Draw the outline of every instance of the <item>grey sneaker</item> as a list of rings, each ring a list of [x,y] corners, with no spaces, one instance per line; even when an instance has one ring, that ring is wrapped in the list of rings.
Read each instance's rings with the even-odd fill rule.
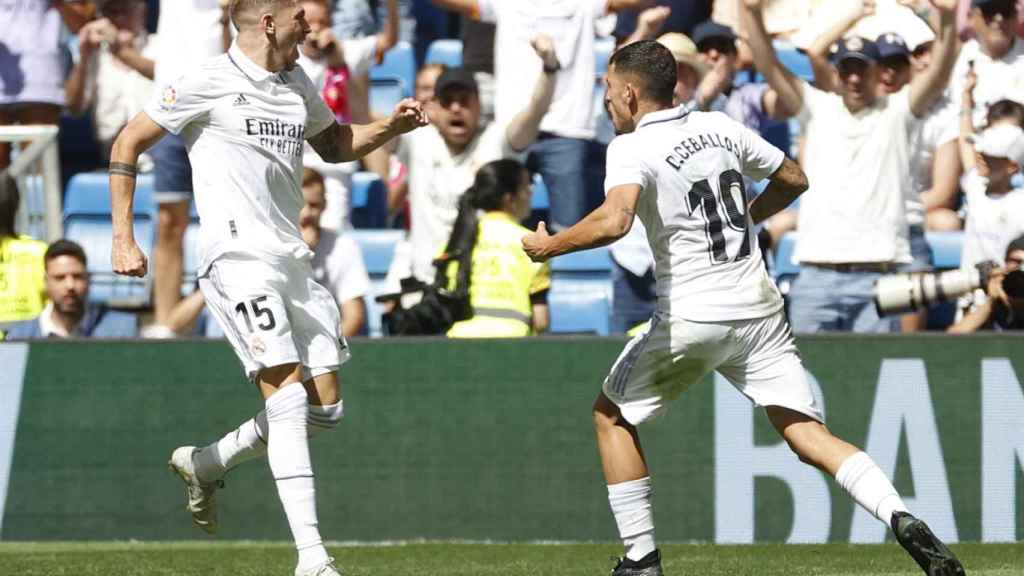
[[[218,524],[215,492],[219,487],[223,487],[223,482],[208,483],[200,482],[194,471],[193,454],[198,450],[192,446],[183,446],[174,450],[168,463],[170,470],[180,477],[185,484],[185,490],[187,503],[186,508],[191,514],[194,524],[209,534],[216,533]]]
[[[309,570],[300,571],[296,568],[295,576],[344,576],[342,571],[334,563],[334,558],[329,558],[326,562]]]
[[[891,526],[897,540],[919,565],[928,576],[965,576],[965,572],[960,562],[944,543],[935,536],[924,522],[908,513],[902,512],[895,512],[891,520]]]
[[[660,553],[660,550],[655,550],[638,561],[634,561],[624,557],[620,559],[612,572],[612,576],[663,576]]]

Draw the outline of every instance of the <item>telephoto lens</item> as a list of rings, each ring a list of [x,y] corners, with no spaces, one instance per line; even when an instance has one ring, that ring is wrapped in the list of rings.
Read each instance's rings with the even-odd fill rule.
[[[990,266],[981,266],[973,269],[947,271],[942,273],[904,274],[885,276],[878,279],[875,286],[875,306],[880,316],[906,313],[929,307],[934,304],[954,299],[986,285],[988,281]]]

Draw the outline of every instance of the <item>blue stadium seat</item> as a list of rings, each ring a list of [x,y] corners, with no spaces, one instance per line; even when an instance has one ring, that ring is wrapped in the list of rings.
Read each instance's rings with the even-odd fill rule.
[[[369,90],[370,106],[371,110],[376,114],[383,116],[388,116],[393,112],[397,103],[405,97],[404,90],[400,81],[393,79],[377,79],[371,81]]]
[[[87,172],[74,175],[69,181],[65,192],[64,207],[65,218],[72,215],[105,216],[109,217],[111,210],[109,183],[109,175],[105,172]],[[155,208],[152,197],[153,187],[153,176],[149,174],[139,175],[136,186],[135,199],[133,205],[133,213],[137,215],[144,215],[148,217],[154,212]]]
[[[609,299],[597,292],[577,293],[552,291],[549,295],[550,319],[550,333],[595,333],[606,337],[610,332],[610,321],[611,311]]]
[[[442,64],[448,67],[461,67],[463,60],[462,54],[463,50],[463,45],[461,40],[453,39],[440,39],[431,42],[427,50],[425,58],[425,64]]]
[[[796,276],[799,272],[799,264],[794,261],[793,257],[798,236],[797,232],[787,232],[781,239],[775,251],[773,273],[776,279],[783,276]]]
[[[348,230],[344,233],[354,239],[361,251],[368,273],[372,279],[376,277],[383,278],[387,273],[390,267],[396,245],[404,239],[407,234],[402,230],[384,229],[382,230]]]
[[[110,257],[112,231],[111,218],[111,207],[108,174],[100,172],[78,173],[70,179],[66,190],[64,209],[64,236],[81,244],[86,252],[91,279],[90,300],[96,302],[105,302],[120,306],[146,306],[149,301],[149,277],[140,279],[117,276],[113,273]],[[153,216],[155,209],[152,199],[153,180],[152,175],[141,175],[137,182],[135,200],[133,205],[135,238],[144,252],[151,257],[154,234]]]
[[[942,270],[959,268],[961,263],[961,257],[963,241],[963,231],[949,231],[947,232],[926,232],[926,239],[933,253],[934,265],[936,269]]]
[[[813,82],[813,71],[810,60],[804,53],[792,47],[776,46],[776,53],[781,64],[794,75],[809,82]]]
[[[774,46],[776,55],[781,65],[797,77],[810,82],[814,81],[813,70],[809,58],[802,52],[793,46],[787,43],[775,43]],[[757,82],[764,82],[764,77],[758,73]]]
[[[415,84],[416,66],[413,47],[407,42],[399,42],[385,54],[383,62],[379,65],[373,66],[370,71],[370,81],[387,80],[395,80],[399,82],[404,97],[412,96]]]
[[[405,239],[405,231],[385,229],[383,230],[351,230],[344,232],[353,238],[361,250],[371,283],[371,293],[365,298],[367,310],[367,327],[370,337],[382,337],[381,317],[382,313],[381,305],[375,301],[375,297],[385,292],[385,280],[397,245]]]
[[[612,263],[609,250],[603,247],[557,257],[551,261],[552,283],[549,299],[552,320],[551,331],[555,333],[578,332],[595,332],[602,335],[609,334],[612,299]]]
[[[351,219],[354,228],[385,228],[387,221],[387,190],[379,176],[372,172],[357,172],[352,176],[350,203]]]
[[[781,293],[785,296],[789,293],[792,283],[799,273],[800,269],[799,264],[793,260],[798,234],[795,232],[787,232],[781,239],[773,254],[771,270],[776,283]]]
[[[610,277],[612,266],[609,248],[604,247],[577,252],[554,258],[551,262],[552,275],[556,276],[560,275],[591,276]]]
[[[614,38],[595,39],[594,48],[595,58],[596,68],[595,66],[596,76],[600,79],[606,74],[609,60],[614,50],[615,44]]]

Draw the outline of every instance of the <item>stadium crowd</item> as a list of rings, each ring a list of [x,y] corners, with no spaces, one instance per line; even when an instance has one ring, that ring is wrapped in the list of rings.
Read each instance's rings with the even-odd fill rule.
[[[540,219],[555,233],[578,221],[603,198],[604,152],[615,134],[603,105],[602,74],[613,46],[654,39],[668,47],[678,62],[677,104],[722,113],[760,133],[802,164],[812,187],[793,205],[754,233],[774,269],[795,331],[908,332],[929,329],[963,332],[1024,328],[1024,299],[1003,288],[1007,270],[1020,267],[1024,250],[1024,1],[962,0],[955,34],[942,35],[928,0],[301,0],[310,28],[299,62],[340,122],[364,123],[386,111],[394,87],[424,103],[432,123],[355,163],[328,164],[306,145],[302,234],[316,254],[315,271],[342,307],[344,334],[440,334],[456,337],[520,336],[558,329],[557,314],[603,314],[612,333],[624,333],[650,319],[655,303],[653,259],[640,223],[610,249],[599,303],[559,289],[558,264],[535,266],[524,260],[518,241]],[[224,0],[32,0],[0,4],[0,125],[61,123],[63,178],[104,167],[117,132],[152,99],[173,99],[164,84],[230,47],[233,32]],[[143,305],[130,316],[89,295],[88,262],[108,262],[108,246],[64,239],[47,246],[14,230],[21,192],[11,175],[0,177],[0,326],[10,337],[131,337],[217,336],[219,329],[205,311],[185,254],[193,222],[191,173],[183,139],[172,135],[150,150],[143,167],[152,172],[153,266]],[[873,285],[883,275],[985,266],[988,283],[953,303],[899,317],[881,317],[874,306]],[[387,267],[372,280],[361,249],[378,250],[373,233],[382,228],[405,238],[385,244]],[[358,217],[367,180],[376,184],[385,212],[380,219]],[[415,81],[395,82],[374,70],[392,70],[402,50],[415,63]],[[762,184],[743,181],[736,185],[749,203]],[[703,143],[681,142],[678,154],[693,154]],[[10,165],[11,147],[0,147],[0,168]],[[954,259],[937,254],[952,239]],[[724,219],[709,217],[709,235]]]

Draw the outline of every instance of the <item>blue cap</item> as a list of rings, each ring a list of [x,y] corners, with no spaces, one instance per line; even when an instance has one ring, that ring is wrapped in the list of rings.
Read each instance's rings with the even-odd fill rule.
[[[901,57],[909,60],[910,52],[905,41],[900,35],[893,33],[886,33],[877,38],[876,43],[879,56],[882,59],[894,57]]]
[[[857,59],[866,62],[877,62],[880,57],[878,47],[876,43],[866,39],[858,37],[851,37],[839,41],[835,47],[831,55],[831,60],[834,64],[838,64],[844,60],[851,59]]]
[[[715,22],[711,20],[707,20],[694,27],[690,36],[693,41],[699,47],[702,42],[714,38],[721,38],[732,41],[737,39],[736,35],[730,27]]]

